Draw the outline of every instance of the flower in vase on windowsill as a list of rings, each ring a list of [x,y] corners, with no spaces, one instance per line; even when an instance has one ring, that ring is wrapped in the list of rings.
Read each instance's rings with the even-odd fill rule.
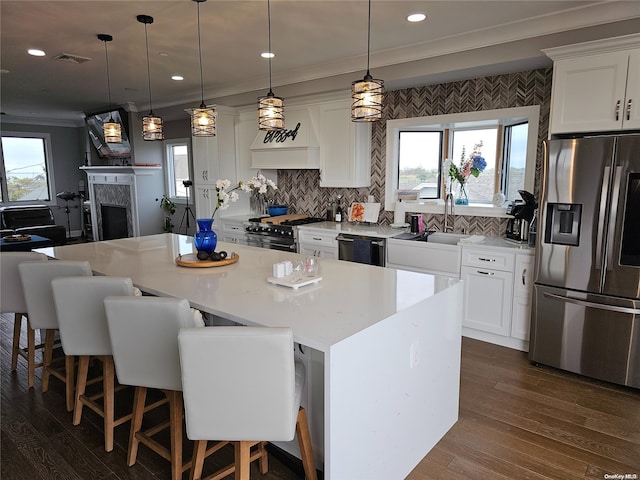
[[[465,147],[463,146],[459,167],[449,160],[446,161],[445,169],[448,173],[449,178],[453,181],[457,181],[460,186],[455,202],[457,205],[466,205],[469,203],[466,188],[466,183],[471,175],[477,178],[486,167],[486,161],[481,155],[481,148],[484,142],[480,141],[479,143],[475,144],[472,152],[467,158]]]

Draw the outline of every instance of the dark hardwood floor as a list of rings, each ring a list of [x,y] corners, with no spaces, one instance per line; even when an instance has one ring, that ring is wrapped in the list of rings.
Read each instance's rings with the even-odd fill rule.
[[[593,380],[546,367],[537,367],[529,364],[524,353],[469,339],[463,339],[460,420],[408,476],[412,480],[484,480],[529,479],[534,480],[605,479],[607,475],[629,475],[625,480],[640,478],[640,391]],[[12,321],[4,314],[0,325],[1,381],[1,460],[0,477],[4,480],[35,479],[133,479],[169,479],[169,464],[144,447],[140,448],[138,462],[133,468],[125,465],[129,423],[116,428],[116,446],[111,454],[104,452],[101,419],[86,408],[80,426],[72,426],[71,414],[65,411],[62,384],[52,379],[50,391],[42,395],[38,371],[35,389],[26,389],[26,367],[21,360],[16,373],[10,373],[10,356]],[[301,464],[278,455],[270,455],[270,472],[263,476],[255,469],[251,478],[290,480],[303,478]],[[209,458],[204,473],[233,461],[231,448]],[[118,404],[125,409],[130,405],[130,397],[120,395]],[[186,442],[184,454],[190,456],[191,443]]]

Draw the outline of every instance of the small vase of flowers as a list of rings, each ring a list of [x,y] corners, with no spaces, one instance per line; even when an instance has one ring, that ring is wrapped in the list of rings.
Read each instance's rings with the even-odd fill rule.
[[[466,187],[466,183],[470,176],[478,177],[482,171],[486,168],[486,161],[481,155],[481,148],[483,144],[481,140],[480,142],[474,145],[472,153],[467,158],[465,147],[463,147],[460,162],[458,166],[449,160],[445,164],[445,168],[451,181],[457,181],[460,186],[455,200],[455,204],[460,205],[468,205],[469,201]]]

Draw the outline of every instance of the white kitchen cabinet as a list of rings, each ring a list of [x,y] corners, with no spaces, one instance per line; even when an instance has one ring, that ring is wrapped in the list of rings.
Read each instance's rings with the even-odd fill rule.
[[[370,123],[351,122],[351,100],[346,100],[322,105],[318,107],[319,124],[318,133],[321,147],[320,152],[320,187],[337,187],[348,188],[369,187],[371,183],[371,127]]]
[[[640,38],[637,34],[617,38],[549,49],[544,51],[554,62],[552,101],[550,123],[550,134],[635,129],[640,129]]]
[[[305,255],[328,258],[335,259],[339,259],[338,244],[335,232],[316,230],[300,229],[298,233],[299,253]]]
[[[477,329],[485,332],[508,336],[510,332],[513,291],[513,273],[506,271],[494,270],[487,268],[465,266],[461,267],[461,277],[464,283],[463,314],[463,327]]]
[[[194,193],[194,202],[196,210],[196,216],[199,218],[211,216],[215,207],[217,200],[215,189],[215,182],[219,179],[229,179],[233,185],[238,181],[235,151],[235,121],[236,115],[233,109],[218,107],[216,115],[216,136],[210,137],[192,137],[192,145]]]
[[[219,219],[220,227],[218,231],[218,240],[243,245],[247,245],[247,241],[244,224],[238,220],[221,218]]]
[[[514,280],[513,300],[511,330],[510,336],[525,341],[529,341],[531,301],[533,282],[533,271],[534,255],[516,255],[515,259]]]

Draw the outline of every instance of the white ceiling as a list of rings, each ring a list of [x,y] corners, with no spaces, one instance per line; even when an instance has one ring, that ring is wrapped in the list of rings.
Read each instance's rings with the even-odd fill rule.
[[[111,34],[114,38],[108,45],[112,100],[114,104],[128,104],[131,109],[145,112],[149,109],[144,28],[135,18],[140,14],[153,15],[155,22],[148,27],[154,113],[172,116],[188,105],[201,103],[197,40],[196,3],[190,0],[138,0],[134,1],[96,0],[1,0],[0,68],[9,72],[1,75],[1,108],[4,120],[36,118],[80,120],[83,114],[108,108],[104,44],[95,37],[99,33]],[[371,74],[384,80],[388,90],[551,65],[542,48],[640,32],[640,1],[513,0],[509,1],[459,0],[428,1],[372,0]],[[351,81],[361,78],[366,68],[367,34],[367,0],[342,1],[271,0],[274,94],[290,99],[302,95],[349,89]],[[249,105],[268,91],[268,62],[258,55],[267,49],[267,1],[211,0],[200,4],[205,95],[206,102],[232,106]],[[77,64],[52,59],[62,53],[91,58],[88,62]],[[427,13],[427,21],[414,24],[406,23],[405,16],[417,12]],[[45,49],[46,57],[28,56],[27,48]],[[184,75],[184,82],[171,81],[172,74]]]

